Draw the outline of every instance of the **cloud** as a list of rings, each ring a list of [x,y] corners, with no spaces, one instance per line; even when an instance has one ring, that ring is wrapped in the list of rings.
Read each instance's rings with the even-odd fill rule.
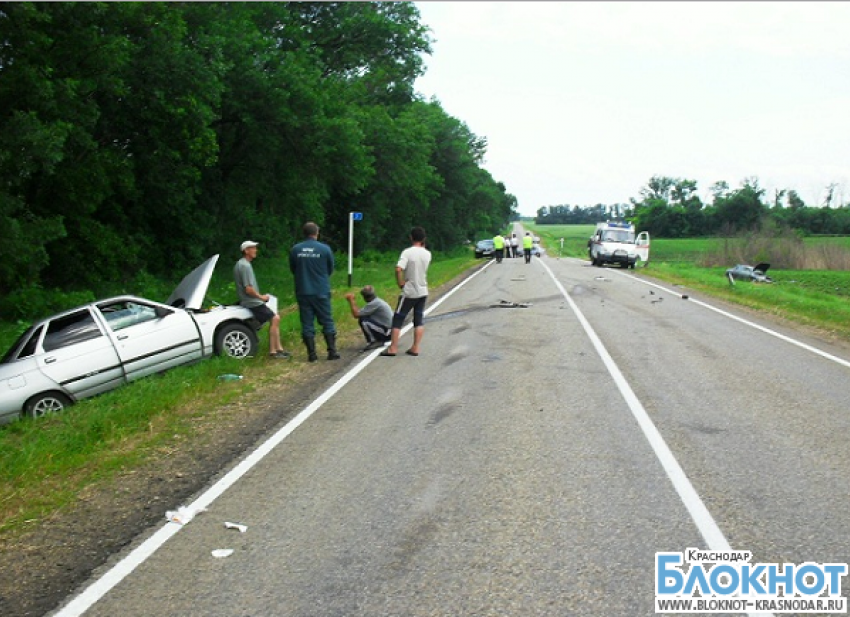
[[[844,162],[850,160],[850,86],[844,78],[850,68],[850,3],[826,2],[418,2],[424,24],[433,27],[434,55],[426,60],[427,73],[416,84],[424,96],[436,95],[448,112],[466,122],[473,132],[488,138],[487,169],[519,199],[521,211],[532,214],[541,205],[627,202],[653,174],[678,175],[698,180],[702,191],[719,179],[736,187],[742,178],[755,175],[769,177],[781,187],[797,188],[802,195],[850,173]]]

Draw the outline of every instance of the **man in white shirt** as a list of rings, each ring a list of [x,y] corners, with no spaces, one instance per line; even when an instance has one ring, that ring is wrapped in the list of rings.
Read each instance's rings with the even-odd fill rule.
[[[396,278],[401,291],[397,308],[393,316],[391,340],[389,347],[379,355],[386,356],[396,356],[398,351],[398,342],[401,328],[408,313],[413,310],[414,339],[413,344],[405,353],[412,356],[418,356],[424,331],[424,310],[428,295],[427,278],[427,272],[431,259],[431,253],[424,246],[426,236],[423,227],[413,227],[410,235],[412,246],[402,252],[396,267]]]

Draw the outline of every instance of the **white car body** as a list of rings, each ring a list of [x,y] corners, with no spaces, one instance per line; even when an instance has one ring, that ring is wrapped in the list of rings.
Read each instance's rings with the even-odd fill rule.
[[[249,308],[219,305],[205,311],[201,306],[219,255],[215,255],[187,275],[165,304],[126,294],[101,300],[60,313],[35,323],[15,344],[0,362],[0,423],[12,421],[23,413],[34,416],[60,410],[78,400],[110,390],[133,380],[218,353],[224,353],[238,358],[256,354],[258,325]],[[268,303],[276,313],[276,298]]]

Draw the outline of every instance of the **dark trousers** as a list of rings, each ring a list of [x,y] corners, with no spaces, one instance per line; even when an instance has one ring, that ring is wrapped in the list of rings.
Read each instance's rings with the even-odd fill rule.
[[[311,338],[315,336],[315,331],[314,322],[317,321],[321,326],[324,334],[335,334],[336,330],[332,315],[330,296],[297,296],[297,300],[299,308],[302,336]]]
[[[495,249],[496,262],[498,263],[502,261],[504,254],[504,249]]]
[[[392,327],[400,329],[403,325],[406,317],[411,310],[413,310],[413,323],[414,327],[420,327],[424,325],[424,310],[427,300],[427,296],[416,298],[408,298],[400,296],[393,318]]]
[[[380,342],[386,342],[390,340],[391,336],[391,327],[384,326],[376,322],[370,317],[359,317],[359,324],[367,343]]]

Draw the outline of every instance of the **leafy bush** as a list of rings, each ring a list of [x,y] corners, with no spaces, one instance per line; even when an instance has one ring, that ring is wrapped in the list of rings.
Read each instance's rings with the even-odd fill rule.
[[[38,285],[33,285],[17,289],[0,298],[0,313],[5,321],[13,321],[22,320],[30,322],[57,312],[72,308],[79,305],[94,301],[95,297],[91,291],[63,291],[52,289],[44,289]]]

